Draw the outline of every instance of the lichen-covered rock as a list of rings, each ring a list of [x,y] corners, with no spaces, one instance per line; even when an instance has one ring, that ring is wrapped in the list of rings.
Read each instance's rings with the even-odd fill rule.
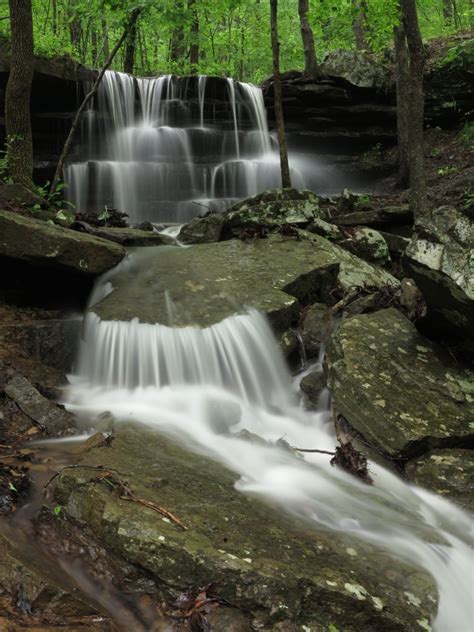
[[[474,330],[472,324],[474,320],[474,224],[469,218],[452,207],[444,206],[433,211],[430,216],[419,221],[417,233],[412,238],[402,259],[403,265],[409,276],[413,277],[424,296],[428,307],[427,317],[435,328],[446,330],[452,334],[470,340],[471,346],[474,342]]]
[[[98,275],[112,268],[122,260],[127,252],[117,244],[92,236],[49,224],[40,220],[32,219],[13,212],[0,211],[0,256],[23,261],[40,267],[55,268],[62,271],[68,271],[88,276]]]
[[[380,61],[376,61],[370,53],[363,51],[349,51],[340,49],[332,51],[325,56],[320,66],[321,72],[326,75],[341,77],[355,86],[362,88],[380,88],[390,82],[388,69],[381,64]]]
[[[221,236],[222,230],[224,223],[224,216],[220,213],[211,213],[205,217],[193,219],[182,227],[178,237],[179,241],[185,244],[194,244],[209,243],[219,241]]]
[[[339,242],[341,246],[360,257],[368,261],[375,262],[383,264],[390,260],[390,253],[387,243],[382,235],[377,231],[373,229],[365,227],[358,227],[353,230],[344,241]]]
[[[157,252],[135,252],[132,265],[120,270],[113,280],[114,291],[92,308],[102,320],[130,320],[136,317],[142,322],[168,324],[170,317],[165,291],[173,306],[173,317],[175,326],[197,325],[201,327],[212,325],[235,313],[242,307],[254,307],[267,314],[274,328],[280,333],[286,331],[299,317],[298,299],[308,303],[325,301],[331,304],[350,290],[368,287],[398,286],[398,281],[387,272],[362,260],[320,236],[299,230],[295,238],[275,235],[246,242],[236,239],[186,248],[167,248]]]
[[[412,631],[420,631],[419,620],[429,621],[436,607],[436,594],[432,580],[423,573],[391,558],[372,546],[340,534],[315,531],[304,522],[266,505],[256,498],[246,497],[235,489],[235,476],[220,465],[203,456],[189,453],[156,433],[135,425],[119,428],[111,447],[96,448],[85,454],[82,467],[64,469],[56,480],[55,500],[63,507],[62,516],[89,529],[91,539],[108,549],[110,557],[117,556],[151,579],[156,579],[169,598],[189,589],[214,583],[218,596],[244,611],[256,628],[270,629],[280,621],[291,621],[312,630],[340,629],[347,632]],[[97,479],[97,471],[125,472],[127,483],[137,497],[166,508],[187,527],[187,531],[142,504],[121,499],[114,489]]]
[[[420,486],[428,489],[449,499],[469,511],[474,511],[474,451],[465,449],[445,449],[431,451],[419,458],[411,461],[406,465],[406,474],[409,480]]]
[[[344,233],[336,226],[324,220],[319,218],[315,218],[307,228],[308,231],[313,233],[318,234],[328,239],[333,241],[342,240],[344,237]]]
[[[325,367],[329,387],[337,408],[355,429],[373,445],[391,457],[402,459],[419,454],[430,447],[469,446],[474,441],[474,400],[471,374],[461,369],[450,356],[419,334],[414,325],[397,310],[392,308],[371,314],[362,315],[343,321],[326,348]]]
[[[313,192],[305,190],[301,191],[294,189],[271,189],[236,204],[224,213],[225,221],[224,231],[227,235],[238,234],[243,228],[264,225],[270,227],[275,227],[287,224],[297,225],[301,227],[306,226],[316,219],[327,219],[328,215],[325,209],[320,208],[318,196]]]

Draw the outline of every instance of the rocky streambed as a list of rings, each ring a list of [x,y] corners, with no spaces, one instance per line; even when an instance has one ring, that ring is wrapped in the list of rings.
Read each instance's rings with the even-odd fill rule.
[[[168,425],[165,399],[146,409],[145,424],[130,423],[118,398],[105,399],[101,416],[95,402],[82,407],[80,424],[102,431],[48,471],[48,479],[59,473],[41,494],[33,515],[16,524],[33,529],[37,559],[32,561],[15,530],[11,512],[1,536],[5,562],[0,575],[2,616],[7,620],[52,630],[58,621],[72,629],[121,629],[129,616],[128,629],[171,629],[236,630],[429,630],[438,608],[439,581],[410,557],[397,558],[384,539],[364,538],[354,529],[355,507],[364,502],[375,523],[400,520],[406,526],[421,509],[402,481],[407,479],[472,511],[474,390],[465,351],[472,339],[465,320],[473,304],[468,250],[472,245],[472,223],[455,209],[435,211],[422,232],[413,233],[407,208],[363,208],[360,199],[341,200],[345,212],[307,192],[275,190],[243,202],[226,212],[196,219],[182,229],[179,238],[192,248],[165,245],[135,249],[108,279],[114,290],[90,308],[102,321],[131,321],[207,329],[251,306],[266,314],[292,367],[300,366],[302,340],[308,368],[301,384],[308,408],[315,408],[326,383],[333,397],[333,411],[319,419],[325,429],[317,440],[350,444],[368,457],[374,483],[372,487],[329,465],[330,455],[319,455],[303,460],[283,430],[280,445],[265,435],[260,411],[239,426],[234,402],[226,402],[211,436],[226,444],[235,426],[240,432],[226,452],[248,442],[248,454],[268,455],[274,464],[304,477],[324,467],[314,491],[336,474],[346,498],[336,530],[328,508],[339,506],[339,497],[327,490],[324,502],[316,505],[309,490],[305,510],[295,510],[294,498],[268,495],[244,480],[252,463],[230,464],[225,452],[206,453],[204,426],[196,435],[183,424],[179,434]],[[78,320],[63,321],[55,291],[47,291],[54,308],[25,306],[26,293],[11,287],[3,293],[4,317],[0,326],[1,380],[2,506],[24,512],[15,477],[43,469],[47,457],[36,446],[24,452],[30,438],[74,434],[75,418],[58,404],[72,352],[80,324]],[[0,254],[18,279],[25,277],[25,266],[36,265],[48,280],[60,279],[68,294],[77,282],[85,297],[95,275],[122,260],[126,250],[100,235],[87,235],[41,222],[25,222],[4,211]],[[411,524],[418,542],[446,544],[439,531],[422,521]],[[386,482],[379,463],[393,471],[392,501],[377,494]],[[199,411],[185,391],[179,404],[191,423]],[[21,251],[2,235],[16,232],[26,244]],[[461,526],[463,519],[454,505],[442,505]],[[326,349],[323,375],[316,360],[323,345]],[[270,407],[278,433],[281,414]],[[429,288],[444,287],[443,302]],[[145,391],[136,405],[148,405]],[[432,334],[443,327],[444,340]],[[430,249],[438,256],[421,256]],[[295,445],[310,449],[321,445]]]

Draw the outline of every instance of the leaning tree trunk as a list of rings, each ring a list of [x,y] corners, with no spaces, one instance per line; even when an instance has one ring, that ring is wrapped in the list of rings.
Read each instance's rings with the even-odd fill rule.
[[[11,32],[11,54],[10,71],[6,89],[5,106],[5,119],[7,139],[7,158],[9,174],[15,182],[21,183],[29,188],[33,188],[33,156],[32,135],[30,113],[30,98],[34,67],[32,9],[31,0],[9,0]]]
[[[404,27],[401,23],[394,31],[395,50],[396,60],[396,84],[397,106],[397,130],[398,152],[398,176],[397,183],[399,187],[406,189],[409,185],[409,152],[410,92],[408,56],[408,51]]]
[[[64,165],[72,144],[76,130],[77,130],[81,116],[88,104],[95,95],[105,73],[112,63],[118,51],[124,42],[130,30],[136,23],[140,14],[140,9],[134,9],[130,16],[129,21],[122,34],[112,50],[104,65],[100,71],[91,89],[82,102],[76,113],[61,153],[50,189],[50,195],[54,193],[61,177]]]
[[[278,0],[270,0],[271,10],[271,38],[273,58],[274,98],[274,106],[280,152],[280,158],[282,187],[287,188],[291,187],[291,182],[286,138],[282,106],[282,97],[281,78],[279,62],[278,18]]]
[[[417,17],[416,0],[400,0],[401,16],[407,42],[409,67],[409,103],[408,147],[410,179],[410,203],[416,220],[426,213],[426,182],[424,166],[424,104],[423,77],[425,58],[422,40]]]
[[[315,51],[313,32],[308,19],[308,0],[298,0],[298,7],[300,23],[300,28],[303,45],[305,65],[305,74],[311,77],[317,77],[319,71]]]

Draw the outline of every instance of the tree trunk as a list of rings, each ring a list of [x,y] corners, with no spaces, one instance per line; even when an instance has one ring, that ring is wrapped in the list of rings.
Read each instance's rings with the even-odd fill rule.
[[[367,42],[366,35],[366,0],[351,0],[355,11],[355,15],[353,23],[353,31],[357,50],[369,50],[370,48]]]
[[[422,40],[417,17],[416,0],[400,0],[401,15],[408,49],[409,73],[409,105],[408,148],[410,179],[410,203],[416,220],[426,213],[426,181],[424,167],[424,136],[423,132],[424,120],[424,106],[423,75],[425,59]]]
[[[199,62],[199,20],[197,12],[196,1],[198,0],[188,0],[188,7],[191,11],[192,15],[192,19],[190,35],[190,48],[189,55],[191,71],[192,74],[197,73]]]
[[[108,28],[107,23],[105,19],[102,19],[102,28],[103,46],[102,48],[104,57],[106,60],[109,56],[109,45]]]
[[[282,106],[282,100],[281,77],[279,63],[278,17],[278,0],[270,0],[271,10],[271,38],[273,58],[274,98],[274,105],[276,122],[280,152],[280,159],[282,187],[287,188],[291,187],[291,182],[286,138]]]
[[[300,22],[300,28],[303,45],[305,65],[305,74],[311,77],[318,77],[319,71],[315,51],[313,32],[308,19],[308,0],[298,0],[298,7]]]
[[[63,168],[71,147],[81,116],[90,100],[94,97],[105,73],[112,63],[117,53],[127,37],[130,30],[136,23],[140,15],[140,9],[134,9],[130,16],[129,21],[121,36],[115,45],[101,70],[100,71],[91,89],[82,102],[75,115],[71,127],[60,156],[50,190],[50,195],[54,193],[61,177]],[[15,1],[22,2],[20,0]]]
[[[11,32],[11,54],[10,71],[6,88],[5,107],[5,119],[7,139],[7,158],[9,174],[15,182],[21,183],[29,188],[33,188],[33,156],[32,135],[30,113],[30,98],[34,67],[33,41],[32,5],[31,0],[9,0]]]
[[[410,92],[409,77],[408,51],[405,33],[403,23],[394,29],[395,50],[396,60],[396,83],[397,105],[397,126],[398,148],[398,178],[397,183],[399,187],[406,189],[409,185],[409,158],[408,151],[409,145],[408,132],[410,116],[409,97]]]
[[[70,37],[73,47],[80,51],[81,37],[82,32],[81,23],[76,13],[74,5],[74,0],[69,0],[68,10],[69,20]]]
[[[137,34],[137,23],[135,23],[130,29],[129,33],[127,37],[124,56],[124,64],[123,68],[125,73],[133,74],[135,61],[135,57]]]

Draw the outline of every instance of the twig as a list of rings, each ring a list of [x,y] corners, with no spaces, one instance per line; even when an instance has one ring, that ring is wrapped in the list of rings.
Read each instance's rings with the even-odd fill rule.
[[[141,504],[163,515],[179,526],[184,530],[189,530],[176,516],[164,508],[151,501],[146,500],[136,496],[131,493],[125,496],[120,496],[120,499],[127,500]]]
[[[66,466],[57,472],[44,484],[44,488],[46,488],[63,472],[68,469],[91,469],[95,471],[99,470],[105,472],[114,473],[118,473],[129,477],[129,474],[118,472],[120,471],[109,468],[107,469],[100,465],[96,466],[92,466],[80,464],[76,464],[74,465],[70,465]]]
[[[307,453],[317,453],[329,455],[334,456],[335,452],[328,451],[316,449],[307,449],[293,448],[295,451]]]
[[[91,89],[82,102],[75,116],[68,135],[65,142],[63,149],[59,158],[56,170],[50,189],[50,196],[54,193],[61,176],[64,164],[70,150],[75,133],[79,123],[80,118],[87,105],[96,93],[105,73],[112,63],[116,54],[127,37],[130,31],[137,21],[140,14],[140,9],[138,8],[132,11],[129,21],[122,34],[99,73]]]

